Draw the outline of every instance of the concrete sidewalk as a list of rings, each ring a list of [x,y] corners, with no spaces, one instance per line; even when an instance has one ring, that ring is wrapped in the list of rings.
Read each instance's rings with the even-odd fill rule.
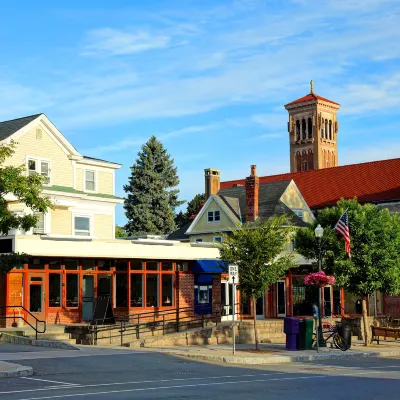
[[[11,378],[16,377],[29,376],[33,374],[33,368],[28,366],[23,366],[16,364],[0,361],[0,378]]]
[[[231,364],[271,364],[320,360],[375,357],[400,357],[400,343],[393,342],[377,345],[375,344],[368,347],[363,346],[362,342],[357,341],[352,344],[352,348],[344,352],[335,348],[322,348],[318,354],[316,350],[292,351],[287,351],[284,344],[260,344],[260,352],[255,352],[254,345],[244,344],[240,344],[236,346],[236,354],[232,355],[232,345],[228,344],[200,346],[158,347],[151,347],[147,351],[166,353],[178,356],[214,362],[221,362]]]

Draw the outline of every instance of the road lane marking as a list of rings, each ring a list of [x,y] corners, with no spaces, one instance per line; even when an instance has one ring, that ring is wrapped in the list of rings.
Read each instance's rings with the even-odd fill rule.
[[[85,384],[68,384],[65,386],[48,386],[44,388],[30,389],[10,391],[4,392],[0,392],[0,394],[5,394],[22,393],[40,391],[52,390],[56,389],[83,388],[105,386],[127,385],[134,384],[157,383],[176,381],[201,380],[208,379],[222,379],[231,378],[252,377],[256,377],[278,375],[284,375],[288,373],[284,372],[280,372],[278,373],[256,374],[228,375],[226,376],[201,377],[180,378],[157,380],[136,381],[124,382],[120,382],[106,383],[83,385]]]
[[[38,381],[46,382],[55,383],[63,385],[76,385],[78,384],[62,382],[50,380],[34,378],[26,377],[21,377],[21,379],[24,379]]]
[[[39,397],[20,399],[18,400],[40,400],[60,398],[75,397],[79,397],[99,395],[110,394],[123,393],[144,391],[161,390],[194,387],[214,386],[221,385],[229,385],[245,383],[259,383],[271,381],[289,380],[310,379],[320,378],[324,378],[327,376],[320,375],[316,375],[316,376],[281,378],[250,380],[234,381],[222,382],[200,383],[195,384],[179,385],[158,387],[142,388],[128,389],[118,390],[99,392],[94,392],[75,394],[56,395],[54,396]]]

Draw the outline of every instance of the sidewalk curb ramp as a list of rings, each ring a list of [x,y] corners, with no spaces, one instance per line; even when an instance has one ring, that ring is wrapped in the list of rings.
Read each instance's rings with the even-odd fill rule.
[[[17,364],[0,361],[0,378],[9,378],[22,377],[29,376],[33,375],[33,368],[29,366],[22,366]]]
[[[295,362],[317,361],[322,360],[351,359],[357,358],[388,357],[395,357],[400,356],[400,351],[385,351],[363,352],[358,352],[331,354],[299,355],[285,356],[255,357],[244,357],[226,356],[194,354],[164,350],[161,352],[181,357],[191,358],[200,360],[232,364],[250,364],[254,365],[269,364],[275,364]]]
[[[38,340],[20,336],[13,335],[2,332],[0,332],[0,343],[18,344],[25,345],[29,345],[39,347],[55,348],[59,349],[72,350],[81,350],[79,347],[72,344],[61,341],[49,340]]]

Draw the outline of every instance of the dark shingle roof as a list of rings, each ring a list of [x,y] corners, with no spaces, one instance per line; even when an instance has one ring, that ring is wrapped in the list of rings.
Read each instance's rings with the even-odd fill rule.
[[[291,221],[297,226],[307,226],[307,224],[300,218],[288,207],[284,203],[280,201],[280,199],[292,180],[284,180],[282,181],[272,182],[261,184],[259,186],[259,205],[258,216],[263,219],[268,218],[274,215],[279,215],[286,214],[292,218]],[[246,197],[244,185],[233,187],[220,189],[218,196],[222,198],[227,203],[231,203],[231,201],[227,201],[227,199],[237,198],[239,202],[240,211],[242,218],[242,222],[245,222]]]
[[[189,238],[185,233],[188,229],[192,222],[191,220],[190,222],[184,225],[180,228],[168,235],[167,240],[189,240]]]
[[[43,114],[39,113],[41,114],[37,114],[20,118],[12,120],[1,122],[0,123],[0,140],[4,140],[37,118]]]

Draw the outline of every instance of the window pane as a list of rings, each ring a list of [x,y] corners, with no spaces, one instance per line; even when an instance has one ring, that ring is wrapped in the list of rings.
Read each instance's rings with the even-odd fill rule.
[[[159,264],[158,262],[148,261],[146,263],[146,270],[158,270]]]
[[[79,275],[77,274],[67,274],[66,277],[66,306],[69,307],[78,307],[79,304],[78,299],[79,279],[78,281]]]
[[[61,262],[60,260],[50,260],[49,263],[49,269],[56,270],[60,270],[62,269]]]
[[[95,190],[95,186],[94,182],[92,182],[86,181],[85,186],[85,190],[93,191]]]
[[[220,219],[220,211],[215,211],[214,214],[214,219],[215,221],[219,221]]]
[[[61,274],[51,274],[53,273],[49,274],[49,307],[61,307]]]
[[[214,217],[213,213],[214,212],[210,211],[208,213],[208,222],[212,222],[214,220],[213,216]]]
[[[45,269],[45,261],[37,258],[35,259],[30,259],[28,265],[28,269],[41,269],[39,270]]]
[[[181,262],[177,262],[177,271],[188,271],[188,262],[184,261],[179,261]]]
[[[35,284],[37,285],[30,285],[30,296],[29,300],[30,304],[30,312],[41,312],[42,310],[42,285],[41,285]]]
[[[162,275],[162,305],[165,306],[173,306],[174,304],[173,291],[173,280],[174,276],[171,274],[164,274],[166,275]]]
[[[126,260],[118,260],[116,263],[116,270],[119,271],[127,271],[128,267],[128,264]]]
[[[111,260],[99,260],[98,263],[98,270],[102,271],[107,271],[111,270]]]
[[[165,261],[163,262],[162,263],[162,270],[165,271],[173,271],[173,262],[169,261]]]
[[[146,277],[146,307],[158,307],[158,275],[152,274],[148,274]]]
[[[116,307],[126,307],[128,306],[127,302],[128,296],[128,282],[127,275],[125,274],[116,274],[115,283],[116,303]]]
[[[66,270],[78,270],[78,260],[65,260],[64,265]]]
[[[89,231],[90,225],[90,221],[89,217],[75,217],[75,230],[85,231]]]
[[[41,165],[41,174],[44,176],[48,176],[49,174],[49,163],[47,162],[43,162],[42,160]]]
[[[85,171],[85,180],[88,181],[92,181],[92,182],[94,181],[95,173],[94,171]]]
[[[143,275],[141,274],[131,274],[131,307],[143,307]]]
[[[98,282],[97,295],[100,296],[111,296],[111,276],[109,275],[98,275]]]
[[[79,261],[81,261],[82,270],[94,270],[94,260],[90,259],[84,259]]]
[[[222,241],[222,237],[218,236],[217,236],[215,237],[214,238],[214,242],[221,243]]]
[[[37,223],[35,227],[34,229],[33,227],[33,233],[40,234],[40,233],[44,233],[44,214],[42,213],[34,213],[34,217],[35,215],[37,219]]]
[[[131,270],[143,270],[143,264],[141,260],[131,260]]]
[[[28,160],[28,170],[31,171],[36,171],[36,161],[34,160]]]

